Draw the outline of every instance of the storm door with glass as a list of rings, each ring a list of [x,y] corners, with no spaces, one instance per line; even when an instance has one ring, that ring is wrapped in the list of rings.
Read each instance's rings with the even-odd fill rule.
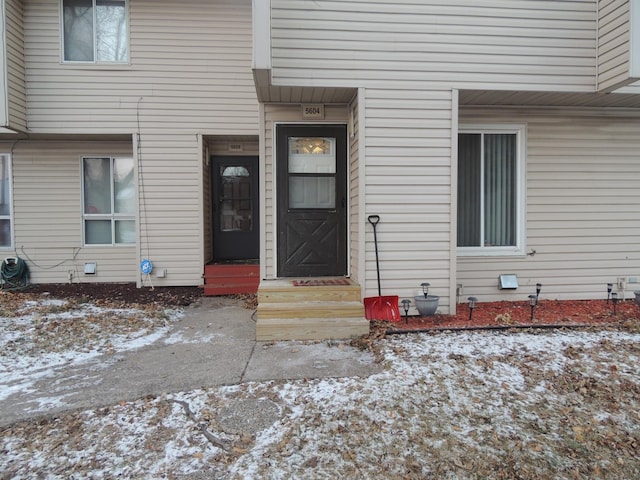
[[[258,195],[258,157],[213,157],[213,176],[214,190],[213,194],[214,260],[218,261],[231,260],[258,259],[259,254]]]
[[[305,277],[316,276],[339,276],[347,274],[346,257],[346,223],[347,215],[346,166],[346,127],[341,125],[283,125],[277,127],[276,149],[277,177],[277,256],[278,275],[286,277],[297,276]]]

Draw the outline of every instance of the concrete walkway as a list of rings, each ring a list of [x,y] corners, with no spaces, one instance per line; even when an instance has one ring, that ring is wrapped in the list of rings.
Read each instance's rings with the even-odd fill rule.
[[[256,342],[253,311],[242,308],[236,301],[227,298],[205,297],[197,304],[187,308],[183,319],[175,323],[168,334],[154,343],[136,350],[101,356],[80,364],[53,368],[53,374],[35,382],[29,390],[13,394],[0,403],[0,427],[24,419],[67,411],[110,405],[147,396],[193,390],[199,388],[257,381],[346,376],[368,376],[380,370],[371,353],[364,352],[340,342],[284,342],[270,343]]]

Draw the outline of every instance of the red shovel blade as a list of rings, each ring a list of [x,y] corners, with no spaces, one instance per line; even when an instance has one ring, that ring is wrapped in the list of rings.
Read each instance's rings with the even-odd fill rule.
[[[368,320],[384,320],[393,322],[400,321],[401,317],[399,309],[399,296],[380,296],[378,297],[372,297],[364,298],[365,315]]]

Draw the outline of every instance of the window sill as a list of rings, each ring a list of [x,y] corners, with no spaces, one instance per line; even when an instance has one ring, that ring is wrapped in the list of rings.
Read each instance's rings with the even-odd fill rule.
[[[457,248],[457,257],[465,258],[474,257],[527,257],[526,252],[522,249],[517,247],[507,248],[495,247],[497,248]]]
[[[131,70],[132,66],[131,62],[112,62],[114,63],[106,62],[102,63],[88,62],[69,62],[63,61],[59,64],[64,68],[74,70],[97,70],[120,71],[126,71]]]

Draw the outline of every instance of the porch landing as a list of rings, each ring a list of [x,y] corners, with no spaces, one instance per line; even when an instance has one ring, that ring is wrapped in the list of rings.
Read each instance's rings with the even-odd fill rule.
[[[260,267],[257,261],[246,260],[248,261],[216,263],[206,264],[203,277],[205,283],[202,286],[205,296],[225,295],[234,294],[255,294],[258,289],[260,275],[259,271]]]
[[[364,306],[361,300],[361,287],[349,279],[342,277],[320,277],[315,278],[264,280],[259,284],[256,330],[256,339],[260,341],[289,340],[308,340],[341,339],[366,335],[369,331],[369,323],[364,316]]]

